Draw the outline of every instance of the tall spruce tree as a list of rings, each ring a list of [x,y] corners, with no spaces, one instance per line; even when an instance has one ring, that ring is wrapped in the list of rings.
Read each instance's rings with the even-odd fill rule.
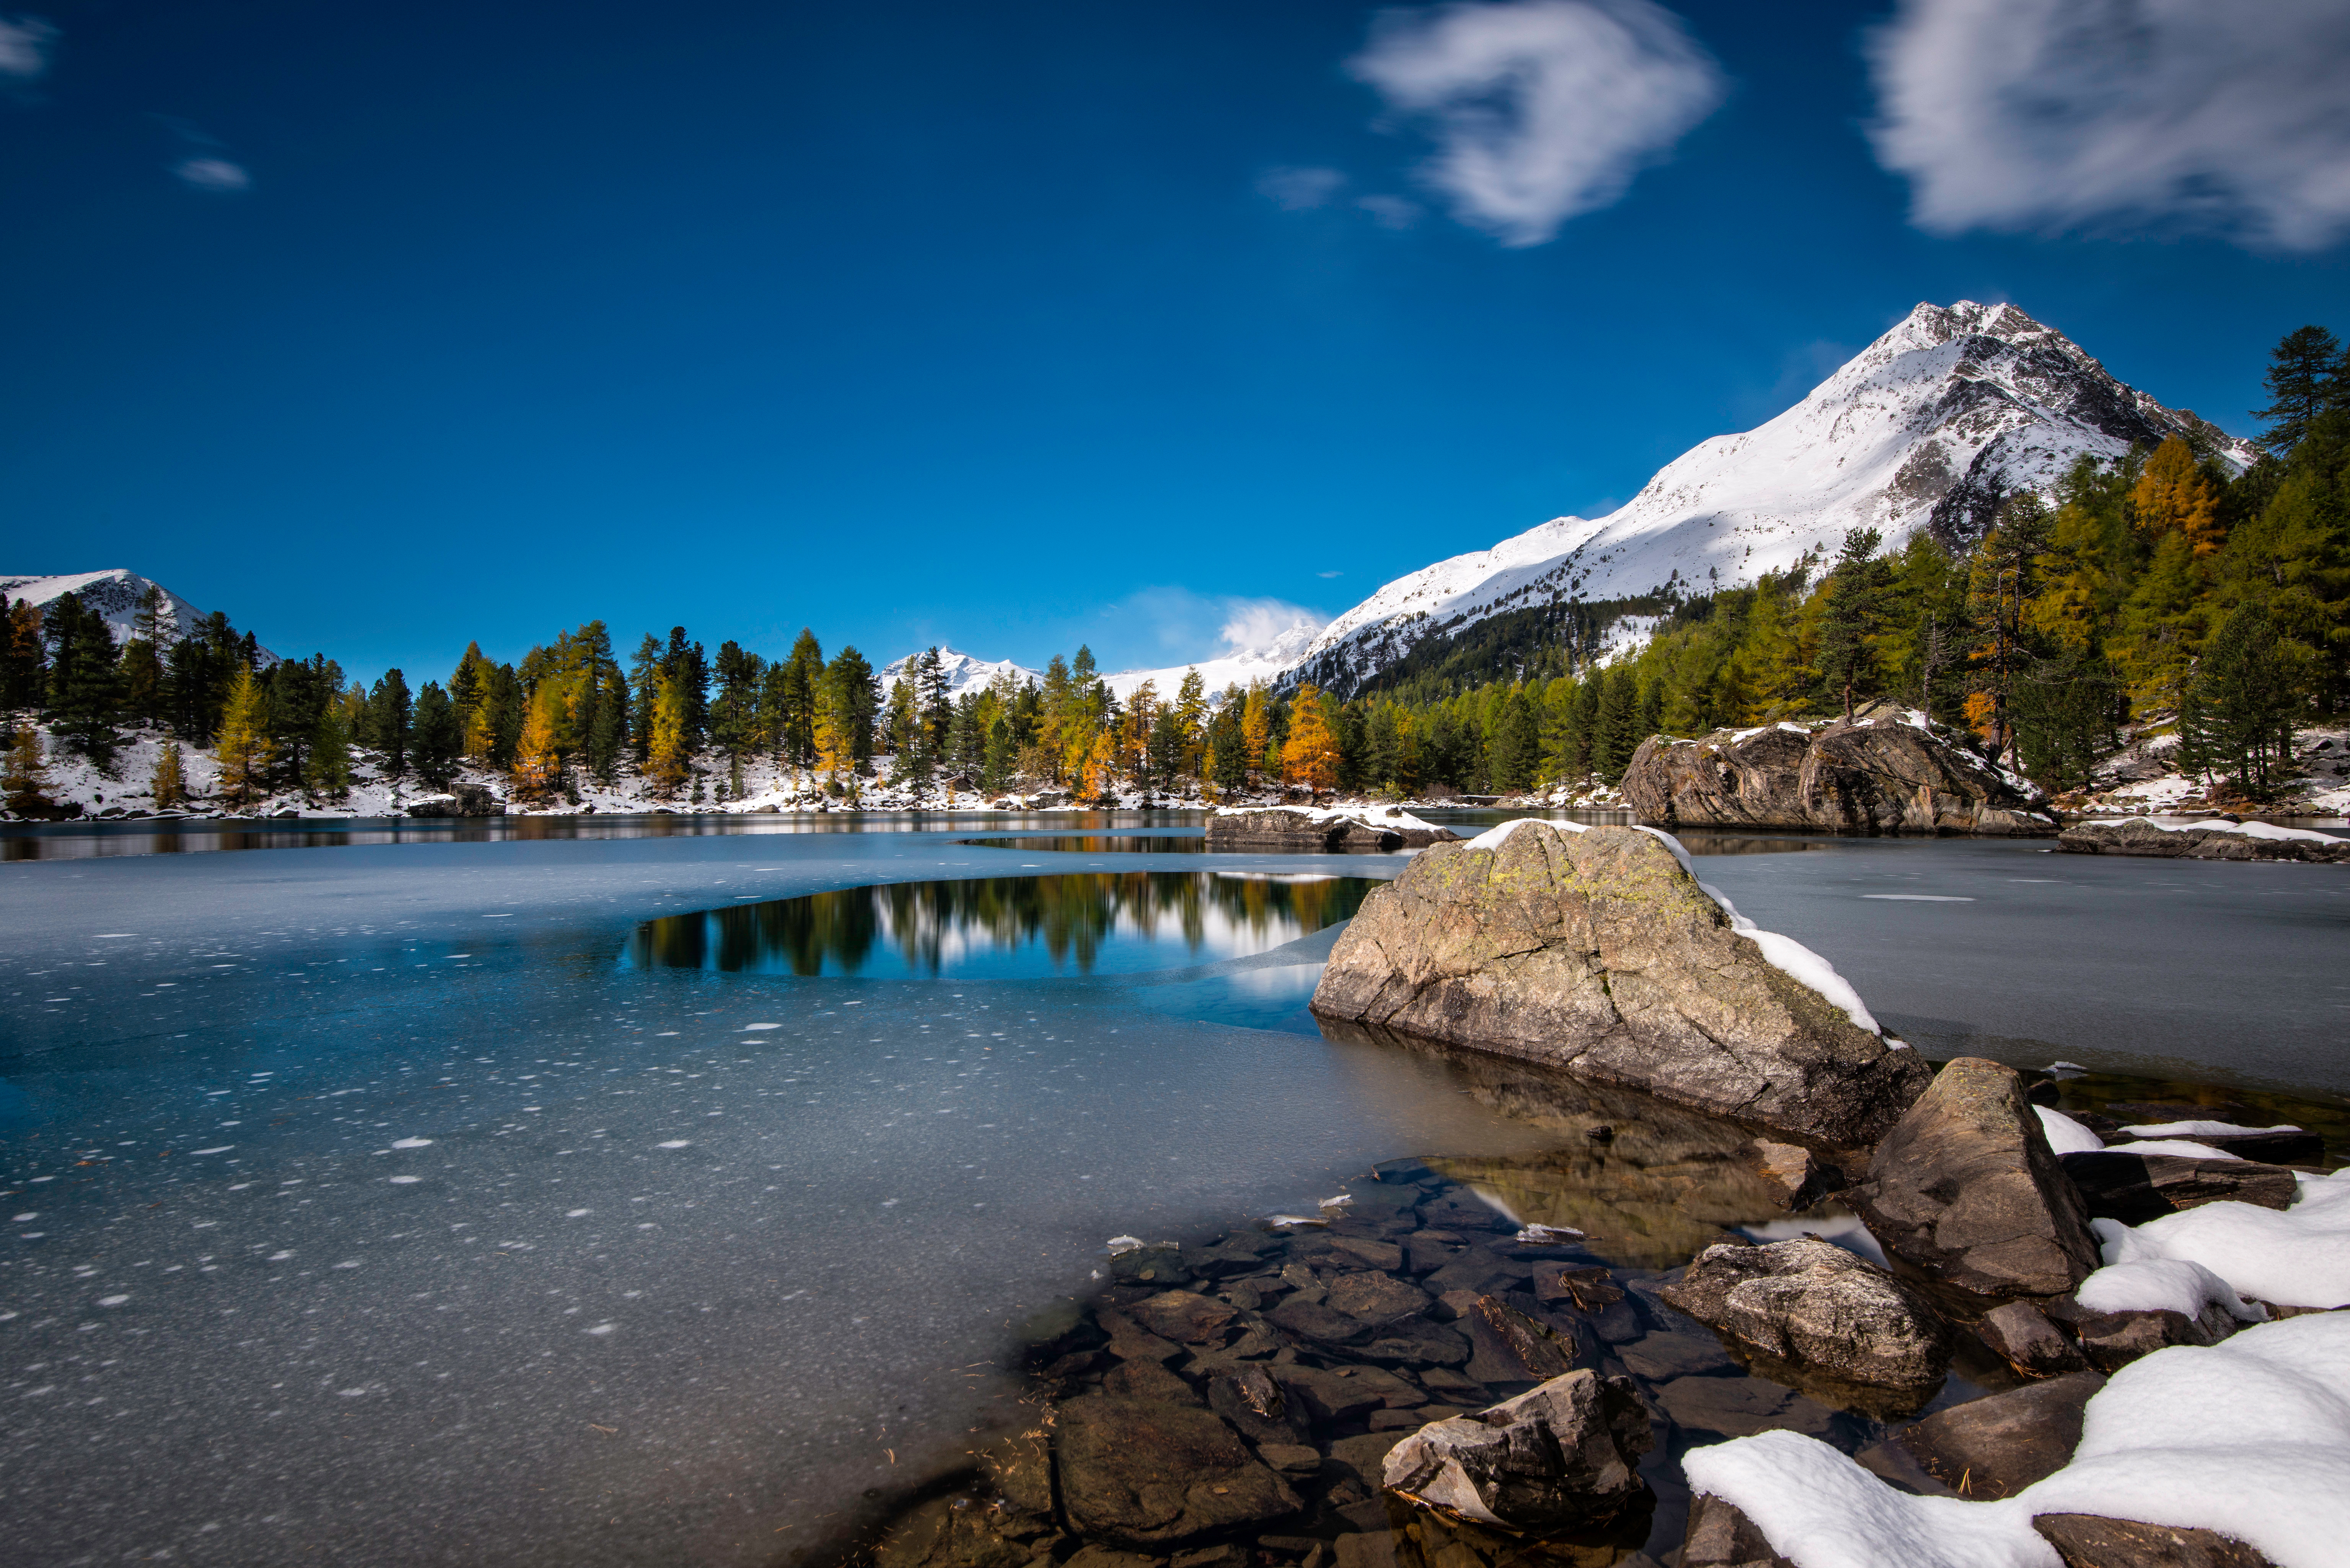
[[[1875,686],[1876,662],[1872,640],[1882,630],[1890,575],[1887,566],[1877,557],[1883,537],[1874,527],[1847,530],[1836,562],[1826,582],[1826,604],[1820,622],[1817,660],[1825,685],[1841,698],[1844,718],[1852,719],[1856,695]]]
[[[2263,379],[2272,401],[2252,416],[2271,422],[2258,440],[2271,453],[2281,457],[2290,452],[2305,437],[2312,421],[2329,409],[2342,406],[2350,395],[2342,346],[2332,332],[2312,324],[2289,332],[2272,352],[2271,365]]]
[[[440,683],[428,680],[414,701],[411,759],[419,778],[431,789],[444,790],[453,779],[463,747],[463,723],[455,705]]]
[[[408,771],[414,705],[402,671],[395,666],[380,678],[369,697],[369,707],[374,743],[382,757],[381,776],[395,781],[404,778]]]

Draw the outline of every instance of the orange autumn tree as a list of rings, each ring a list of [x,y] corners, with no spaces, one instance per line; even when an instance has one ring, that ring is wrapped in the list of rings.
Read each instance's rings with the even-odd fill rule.
[[[1301,686],[1292,704],[1288,734],[1281,754],[1284,782],[1301,784],[1316,793],[1333,792],[1337,786],[1340,754],[1337,742],[1330,728],[1319,691],[1309,683]]]
[[[558,711],[562,698],[552,684],[544,685],[533,696],[511,774],[515,793],[523,799],[542,800],[551,795],[562,784]]]

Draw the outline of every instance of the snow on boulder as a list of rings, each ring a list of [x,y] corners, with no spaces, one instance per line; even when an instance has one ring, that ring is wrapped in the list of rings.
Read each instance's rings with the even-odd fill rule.
[[[1664,836],[1619,826],[1587,829],[1525,818],[1468,843],[1439,844],[1419,855],[1398,880],[1371,893],[1334,948],[1311,1003],[1316,1016],[1334,1028],[1478,1050],[1541,1063],[1842,1150],[1867,1146],[1898,1119],[1931,1072],[1914,1054],[1878,1034],[1830,965],[1788,940],[1775,956],[1690,874],[1679,846]],[[1792,966],[1847,994],[1832,996],[1789,970]]]
[[[2350,837],[2251,821],[2134,817],[2123,820],[2084,822],[2066,828],[2059,836],[2059,847],[2063,852],[2241,861],[2260,860],[2350,863]]]
[[[2106,1264],[2119,1265],[2144,1261],[2174,1260],[2200,1265],[2241,1293],[2266,1303],[2308,1308],[2350,1307],[2350,1169],[2322,1178],[2298,1177],[2299,1197],[2282,1211],[2239,1201],[2210,1202],[2130,1228],[2101,1220],[2095,1226]]]
[[[1457,833],[1428,823],[1396,806],[1375,806],[1323,808],[1279,806],[1267,808],[1222,808],[1209,819],[1206,828],[1207,846],[1212,851],[1391,851],[1458,839]]]

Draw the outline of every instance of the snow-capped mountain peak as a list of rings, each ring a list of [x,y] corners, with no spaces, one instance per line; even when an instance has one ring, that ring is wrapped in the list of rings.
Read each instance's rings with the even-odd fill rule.
[[[1010,660],[986,661],[942,644],[940,649],[941,671],[946,675],[949,699],[958,699],[967,691],[983,690],[1000,674],[1009,673],[1016,684],[1042,680],[1042,672],[1024,668]],[[921,655],[920,651],[899,658],[883,668],[879,676],[885,691],[910,674]]]
[[[1598,520],[1560,516],[1482,551],[1451,557],[1393,581],[1328,625],[1307,650],[1294,676],[1347,691],[1423,641],[1496,614],[1547,604],[1706,592],[1750,585],[1764,573],[1792,567],[1807,554],[1831,556],[1849,527],[1876,526],[1893,548],[1923,527],[1954,546],[1979,537],[2005,497],[2026,488],[2046,493],[2083,453],[2106,461],[2181,434],[2240,469],[2257,454],[2206,421],[2119,382],[2075,343],[2011,305],[1960,301],[1947,307],[1923,303],[1792,408],[1750,432],[1710,438],[1659,472],[1624,508]]]
[[[94,572],[44,576],[0,576],[0,589],[12,604],[25,602],[44,608],[68,591],[77,595],[86,608],[97,611],[107,622],[118,645],[130,639],[140,603],[148,588],[161,586],[123,567]],[[176,640],[197,633],[206,614],[166,587],[162,590],[163,630],[166,640]],[[262,649],[263,666],[276,664],[277,656]]]

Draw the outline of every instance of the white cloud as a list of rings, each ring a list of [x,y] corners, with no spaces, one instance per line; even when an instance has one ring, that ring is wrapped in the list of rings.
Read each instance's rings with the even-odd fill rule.
[[[1336,578],[1344,574],[1341,570],[1326,570],[1316,573],[1317,576],[1326,579]]]
[[[2137,223],[2217,231],[2256,244],[2306,251],[2332,244],[2350,224],[2350,8],[2337,0],[2260,0],[2249,5],[2213,5],[2208,0],[1904,0],[1897,15],[1867,40],[1881,117],[1871,131],[1880,162],[1912,180],[1914,222],[1930,231],[2051,231]]]
[[[1724,91],[1720,72],[1671,14],[1649,0],[1516,0],[1503,4],[1457,3],[1430,11],[1388,11],[1375,22],[1369,46],[1349,64],[1354,74],[1378,89],[1393,109],[1430,123],[1439,148],[1421,173],[1451,201],[1454,216],[1514,247],[1544,244],[1568,218],[1613,203],[1642,167],[1657,160],[1716,107]]]
[[[49,65],[48,47],[57,36],[56,27],[36,17],[0,17],[0,76],[30,80],[42,75]]]
[[[1125,597],[1101,612],[1101,618],[1117,628],[1117,636],[1098,636],[1097,643],[1105,659],[1140,668],[1193,662],[1266,647],[1293,628],[1304,626],[1318,631],[1330,618],[1326,614],[1275,598],[1201,594],[1172,586],[1144,588]]]
[[[1354,205],[1370,215],[1380,226],[1394,230],[1410,229],[1426,212],[1419,204],[1406,198],[1390,194],[1372,193],[1357,199]]]
[[[184,182],[198,189],[223,192],[235,192],[248,189],[251,183],[250,174],[243,166],[224,159],[213,157],[189,158],[174,166],[173,172]]]
[[[1225,650],[1238,652],[1265,649],[1287,632],[1302,627],[1317,632],[1331,618],[1307,608],[1274,598],[1224,598],[1225,618],[1218,634]]]
[[[1265,170],[1256,181],[1256,190],[1284,211],[1300,211],[1326,206],[1347,182],[1347,176],[1338,170],[1317,167],[1278,166]]]

